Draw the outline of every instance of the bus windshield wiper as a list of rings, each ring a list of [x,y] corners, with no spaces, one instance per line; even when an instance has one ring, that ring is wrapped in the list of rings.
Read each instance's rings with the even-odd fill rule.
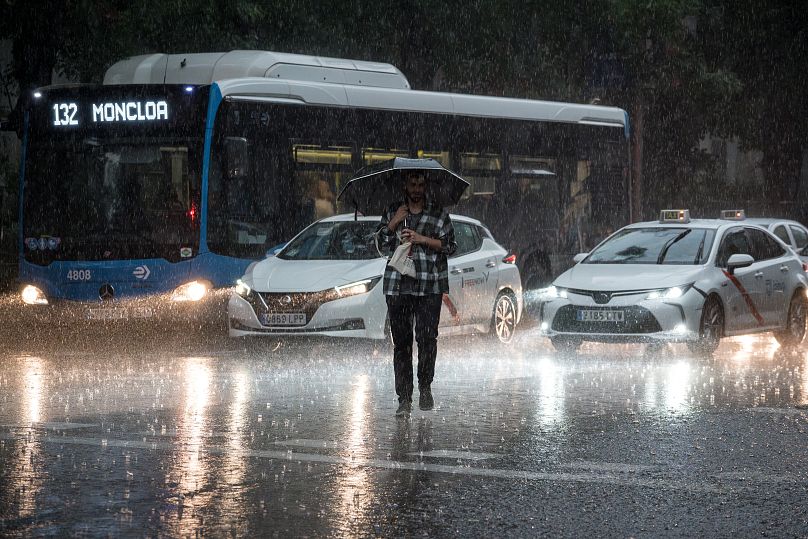
[[[663,247],[657,259],[657,264],[662,264],[667,253],[670,247],[674,244],[682,239],[689,234],[693,230],[688,228],[683,231],[673,238],[667,241]]]

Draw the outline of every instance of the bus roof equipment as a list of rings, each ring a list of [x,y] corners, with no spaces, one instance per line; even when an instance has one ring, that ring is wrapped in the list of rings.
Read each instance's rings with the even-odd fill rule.
[[[402,89],[410,89],[409,81],[394,65],[383,63],[264,51],[252,51],[239,50],[223,53],[167,54],[158,53],[131,57],[113,64],[106,72],[103,83],[107,85],[140,84],[209,84],[220,80],[259,77],[264,78]]]

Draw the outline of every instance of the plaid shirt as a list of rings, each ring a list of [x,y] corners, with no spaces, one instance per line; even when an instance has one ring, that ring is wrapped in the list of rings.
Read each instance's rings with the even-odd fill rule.
[[[447,256],[453,255],[457,247],[452,223],[448,213],[442,208],[433,206],[428,199],[415,230],[418,234],[441,241],[441,251],[435,251],[423,245],[412,245],[411,254],[416,272],[414,289],[409,293],[420,296],[431,294],[449,293]],[[400,206],[400,202],[390,206],[382,216],[377,232],[383,245],[392,252],[399,244],[397,236],[404,228],[404,222],[400,223],[395,231],[388,230],[388,223]],[[399,295],[402,275],[391,267],[386,265],[383,287],[385,295]]]

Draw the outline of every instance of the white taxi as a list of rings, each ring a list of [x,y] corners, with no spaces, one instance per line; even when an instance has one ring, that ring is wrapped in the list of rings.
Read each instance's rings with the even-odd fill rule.
[[[796,254],[763,227],[746,222],[743,210],[723,210],[721,219],[690,219],[689,210],[663,210],[659,221],[636,223],[620,229],[591,251],[575,256],[577,264],[558,277],[544,293],[545,300],[540,310],[541,330],[559,351],[575,351],[582,341],[619,342],[685,342],[695,353],[711,354],[724,336],[771,331],[782,345],[792,347],[802,342],[806,329],[808,279],[803,264]]]
[[[229,335],[233,337],[256,336],[302,336],[355,337],[371,339],[388,339],[387,307],[383,292],[382,277],[388,260],[377,251],[374,235],[381,217],[357,216],[352,213],[333,216],[316,222],[304,229],[275,255],[251,265],[238,283],[228,303]],[[439,335],[489,333],[504,344],[512,340],[523,309],[521,280],[514,256],[496,243],[487,228],[474,218],[451,214],[458,249],[448,260],[449,294],[444,296],[439,328]]]

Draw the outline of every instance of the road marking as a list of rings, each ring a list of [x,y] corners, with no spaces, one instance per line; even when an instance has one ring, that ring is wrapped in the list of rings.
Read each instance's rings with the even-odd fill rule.
[[[490,459],[501,458],[505,455],[490,453],[478,453],[467,451],[456,451],[443,449],[441,450],[433,450],[421,452],[410,452],[409,455],[416,456],[442,458],[447,458],[469,460],[483,460]]]
[[[31,423],[9,424],[4,424],[0,425],[0,428],[42,428],[52,430],[73,430],[78,429],[98,427],[98,424],[71,423],[67,422],[47,422],[43,423]]]
[[[459,476],[487,477],[497,479],[550,482],[605,484],[628,487],[707,493],[737,492],[738,487],[718,484],[704,480],[631,474],[537,471],[471,467],[464,465],[447,465],[368,458],[292,452],[288,451],[244,449],[235,451],[232,447],[195,445],[192,450],[212,455],[235,455],[245,458],[256,458],[318,463],[354,467],[361,467],[401,471],[424,471]],[[39,442],[60,445],[74,445],[100,448],[104,451],[110,448],[156,450],[171,452],[185,452],[186,446],[173,443],[114,439],[83,438],[59,436],[44,436],[37,438]],[[0,440],[17,441],[20,437],[7,434],[0,434]],[[754,493],[759,491],[754,485],[748,485]],[[797,477],[792,482],[801,482]]]
[[[659,470],[659,466],[635,464],[629,464],[605,462],[583,461],[576,461],[570,463],[560,464],[558,467],[568,469],[577,469],[604,472],[631,473],[643,472],[653,470]]]
[[[272,442],[276,445],[279,445],[296,447],[300,447],[330,449],[341,449],[345,447],[344,443],[341,445],[336,442],[323,440],[311,439],[289,439],[287,440],[283,440]]]

